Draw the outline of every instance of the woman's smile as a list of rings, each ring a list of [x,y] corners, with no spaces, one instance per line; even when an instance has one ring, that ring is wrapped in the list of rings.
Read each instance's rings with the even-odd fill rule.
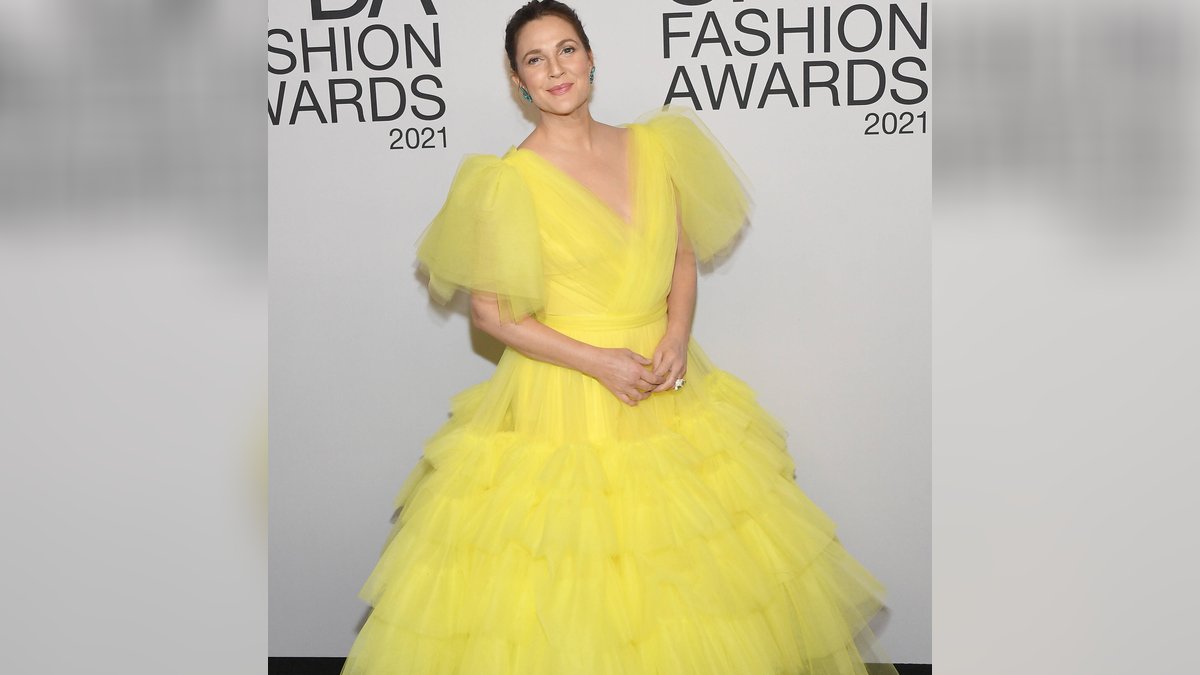
[[[550,93],[554,95],[561,95],[567,93],[573,85],[573,83],[565,83],[547,90]]]

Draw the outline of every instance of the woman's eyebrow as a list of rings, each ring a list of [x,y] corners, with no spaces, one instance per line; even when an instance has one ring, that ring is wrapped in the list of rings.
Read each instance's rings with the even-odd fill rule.
[[[539,48],[535,48],[528,51],[524,54],[522,58],[524,58],[534,53],[540,52],[542,50]],[[556,46],[560,46],[568,42],[575,42],[575,38],[566,38],[558,42]]]

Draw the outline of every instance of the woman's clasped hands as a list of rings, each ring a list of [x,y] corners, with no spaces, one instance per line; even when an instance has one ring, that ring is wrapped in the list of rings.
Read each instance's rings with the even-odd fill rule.
[[[600,348],[594,365],[589,374],[602,384],[619,400],[628,405],[634,406],[654,393],[675,389],[676,380],[683,377],[686,371],[686,342],[667,336],[659,343],[652,359],[626,348]]]

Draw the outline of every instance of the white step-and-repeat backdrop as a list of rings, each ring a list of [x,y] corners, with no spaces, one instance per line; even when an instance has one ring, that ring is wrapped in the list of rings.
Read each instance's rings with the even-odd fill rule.
[[[591,41],[597,68],[592,116],[609,124],[625,123],[665,102],[694,108],[748,175],[756,205],[750,231],[727,261],[701,278],[694,335],[717,365],[746,380],[787,427],[800,485],[838,524],[843,544],[889,587],[889,612],[876,626],[884,650],[897,662],[931,663],[931,16],[928,2],[804,4],[785,0],[580,0],[574,3]],[[275,656],[344,656],[368,608],[355,596],[384,546],[396,490],[421,453],[422,442],[446,420],[451,395],[488,377],[501,347],[471,329],[462,304],[447,310],[431,302],[414,265],[415,240],[440,206],[464,153],[501,153],[527,136],[537,118],[511,88],[503,46],[504,24],[522,2],[419,0],[274,0],[269,4],[267,114],[269,128],[270,320],[270,655]]]

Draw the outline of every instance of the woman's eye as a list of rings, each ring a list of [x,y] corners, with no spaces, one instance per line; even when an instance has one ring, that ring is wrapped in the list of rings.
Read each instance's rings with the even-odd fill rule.
[[[573,46],[567,46],[562,50],[563,52],[572,53],[576,51],[576,48]],[[527,60],[527,64],[531,65],[540,58],[535,56]]]

